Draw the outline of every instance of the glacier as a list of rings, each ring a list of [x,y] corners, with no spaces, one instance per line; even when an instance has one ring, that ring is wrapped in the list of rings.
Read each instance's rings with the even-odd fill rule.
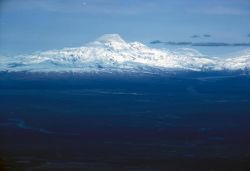
[[[109,73],[116,72],[133,72],[152,73],[156,71],[221,71],[228,70],[232,71],[241,70],[246,70],[250,69],[250,49],[246,50],[235,56],[232,56],[225,58],[207,56],[194,49],[188,48],[183,48],[174,50],[151,48],[139,42],[127,42],[121,38],[119,34],[105,34],[94,41],[87,44],[85,46],[73,48],[65,48],[58,50],[52,50],[41,52],[36,52],[28,55],[6,56],[0,56],[0,71],[16,72],[20,71],[37,72],[92,72],[96,73],[101,72],[105,72]]]

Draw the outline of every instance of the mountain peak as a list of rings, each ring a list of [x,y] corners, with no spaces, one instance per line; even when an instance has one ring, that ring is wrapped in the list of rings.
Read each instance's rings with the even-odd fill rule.
[[[115,42],[122,43],[126,43],[121,37],[119,34],[105,34],[103,35],[96,40],[97,41],[103,43],[110,43]]]
[[[89,46],[94,47],[105,47],[109,49],[118,50],[125,49],[129,48],[129,44],[123,40],[119,34],[105,34],[95,40],[94,42],[88,44]]]

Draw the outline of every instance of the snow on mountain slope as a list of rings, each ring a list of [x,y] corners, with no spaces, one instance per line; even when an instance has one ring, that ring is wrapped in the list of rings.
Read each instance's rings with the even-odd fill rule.
[[[250,68],[250,51],[240,56],[231,58],[223,59],[208,57],[193,49],[180,49],[175,51],[171,51],[164,49],[156,49],[148,47],[138,42],[127,43],[117,34],[108,34],[102,36],[95,41],[90,43],[85,46],[76,48],[66,48],[59,50],[54,50],[34,53],[30,55],[21,55],[13,57],[0,57],[0,71],[36,71],[43,72],[58,71],[93,72],[111,72],[115,71],[144,72],[153,72],[155,69],[160,70],[193,70],[197,71],[210,70],[222,70],[226,69],[231,70],[236,70]]]
[[[250,49],[248,49],[243,51],[239,54],[235,55],[237,57],[231,57],[227,58],[222,61],[219,61],[218,63],[221,67],[221,68],[233,70],[237,70],[250,69]]]

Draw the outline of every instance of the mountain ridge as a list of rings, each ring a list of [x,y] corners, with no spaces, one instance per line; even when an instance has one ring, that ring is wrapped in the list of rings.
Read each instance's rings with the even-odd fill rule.
[[[116,71],[121,72],[125,71],[132,72],[153,72],[156,70],[166,71],[177,70],[204,71],[209,70],[242,70],[250,68],[250,51],[241,55],[224,59],[220,59],[215,57],[209,57],[202,54],[195,49],[185,48],[174,51],[172,51],[165,49],[161,49],[151,48],[139,42],[127,42],[121,38],[121,36],[117,34],[105,34],[94,41],[80,47],[74,48],[65,48],[58,50],[52,50],[34,53],[29,55],[22,55],[11,57],[1,57],[0,64],[0,71],[20,71],[43,72],[52,72],[50,71],[59,72],[63,71],[84,72],[114,72]]]

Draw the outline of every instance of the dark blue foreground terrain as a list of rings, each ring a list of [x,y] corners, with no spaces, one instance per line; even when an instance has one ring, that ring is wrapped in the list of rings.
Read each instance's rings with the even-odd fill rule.
[[[87,171],[105,170],[110,171],[225,171],[250,171],[250,77],[236,73],[190,73],[170,74],[163,76],[127,76],[123,75],[107,76],[68,74],[50,74],[0,73],[0,143],[1,167],[6,170],[13,171],[62,171],[66,170]]]

